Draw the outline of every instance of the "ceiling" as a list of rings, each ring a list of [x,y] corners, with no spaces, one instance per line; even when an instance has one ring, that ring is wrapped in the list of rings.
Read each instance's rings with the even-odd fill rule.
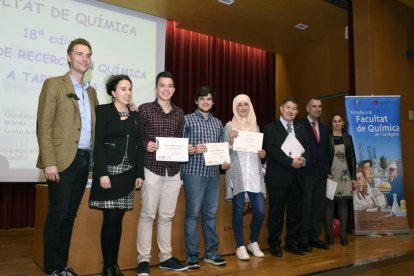
[[[414,0],[400,0],[400,2],[401,2],[412,8],[414,8]]]
[[[282,52],[295,45],[299,47],[318,40],[334,32],[344,33],[344,29],[347,24],[347,11],[324,0],[236,0],[234,4],[229,6],[219,3],[215,0],[101,0],[108,3],[172,20],[177,21],[180,27],[189,30],[198,32],[260,48],[275,52]],[[300,30],[293,27],[299,23],[307,24],[309,28],[305,30]]]
[[[177,21],[181,28],[233,41],[279,53],[287,51],[293,48],[299,48],[322,39],[334,33],[344,34],[348,19],[347,10],[327,2],[349,2],[347,0],[237,0],[230,6],[219,3],[215,0],[101,0],[101,1],[164,18]],[[293,27],[299,23],[307,24],[309,28],[305,30],[300,30]],[[399,0],[409,6],[414,7],[414,0]]]

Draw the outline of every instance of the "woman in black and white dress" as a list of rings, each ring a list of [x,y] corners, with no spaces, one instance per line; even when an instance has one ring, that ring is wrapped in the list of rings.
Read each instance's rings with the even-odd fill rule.
[[[102,275],[109,276],[114,275],[118,276],[123,275],[120,271],[117,260],[122,230],[122,222],[126,209],[133,209],[134,190],[140,188],[143,184],[144,175],[142,138],[140,132],[140,122],[138,114],[128,109],[132,99],[132,83],[129,77],[125,75],[116,75],[109,77],[106,83],[107,93],[112,96],[113,103],[96,106],[96,118],[94,154],[94,176],[89,201],[89,206],[103,210],[103,222],[101,230],[101,244],[103,259],[103,268]]]

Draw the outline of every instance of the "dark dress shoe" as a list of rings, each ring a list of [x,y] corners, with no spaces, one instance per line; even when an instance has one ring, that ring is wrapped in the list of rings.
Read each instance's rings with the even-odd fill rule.
[[[283,254],[282,250],[280,246],[274,246],[276,247],[271,247],[270,250],[272,256],[278,257],[282,257],[283,255]]]
[[[343,246],[348,246],[348,241],[346,237],[341,237],[340,239],[342,247]]]
[[[304,255],[304,251],[295,244],[291,244],[293,245],[286,246],[285,249],[287,251],[292,253],[296,255]]]
[[[116,276],[115,272],[113,267],[109,267],[111,268],[104,268],[102,272],[102,276]]]
[[[334,244],[334,240],[332,235],[327,234],[326,237],[326,242],[328,245],[329,246],[333,245]]]
[[[307,243],[299,243],[298,246],[302,251],[310,253],[311,251],[312,253],[312,247]]]
[[[319,240],[318,241],[310,242],[310,245],[313,247],[321,249],[327,249],[329,248],[328,244],[325,243]]]

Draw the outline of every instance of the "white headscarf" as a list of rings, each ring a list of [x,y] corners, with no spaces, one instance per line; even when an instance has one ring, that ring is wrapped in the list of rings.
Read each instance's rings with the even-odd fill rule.
[[[247,131],[256,131],[257,127],[257,125],[256,116],[251,102],[249,96],[248,96],[244,94],[239,94],[234,98],[233,103],[233,113],[234,115],[231,121],[227,123],[232,126],[232,129]],[[249,111],[246,117],[243,118],[238,114],[237,109],[237,105],[241,102],[247,102],[249,106]]]

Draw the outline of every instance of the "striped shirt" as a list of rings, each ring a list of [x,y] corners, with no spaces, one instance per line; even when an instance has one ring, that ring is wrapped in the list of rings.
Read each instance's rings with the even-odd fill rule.
[[[185,138],[189,138],[189,143],[195,147],[198,144],[215,143],[224,142],[224,136],[223,125],[221,121],[210,113],[209,114],[207,120],[197,109],[196,111],[185,116],[184,131],[183,135]],[[205,177],[218,177],[220,173],[218,165],[210,166],[205,166],[204,158],[203,154],[195,154],[189,156],[189,162],[181,164],[181,171],[186,174],[191,175],[195,175]]]
[[[150,141],[155,142],[155,137],[175,137],[182,138],[184,119],[184,113],[181,108],[178,107],[171,103],[172,109],[169,113],[165,113],[156,99],[154,102],[145,103],[139,106],[138,112],[141,120],[141,130],[145,152],[144,163],[144,167],[156,174],[161,176],[165,176],[167,171],[169,177],[177,174],[180,168],[178,162],[156,161],[156,152],[146,152],[147,145]]]

